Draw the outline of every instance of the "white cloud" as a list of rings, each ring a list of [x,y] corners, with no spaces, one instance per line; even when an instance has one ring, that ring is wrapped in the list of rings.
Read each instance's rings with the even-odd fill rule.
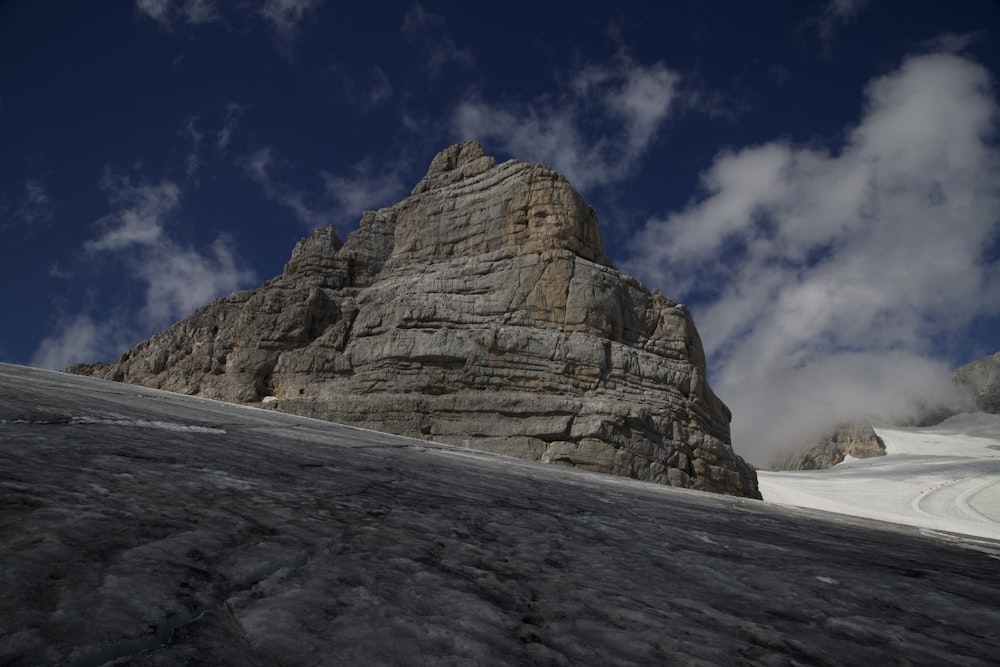
[[[861,11],[869,4],[870,0],[829,0],[825,8],[825,13],[830,16],[842,20],[850,19]]]
[[[387,74],[380,67],[374,66],[369,70],[369,79],[360,96],[363,103],[363,108],[368,109],[376,106],[389,99],[393,93],[393,87]]]
[[[159,242],[163,237],[167,218],[177,210],[180,200],[180,189],[174,182],[166,181],[153,185],[146,184],[133,186],[129,178],[117,176],[107,171],[102,180],[102,186],[113,206],[113,212],[98,221],[99,235],[85,242],[84,249],[91,252],[106,250],[123,250],[135,246],[149,246]]]
[[[945,32],[927,40],[921,45],[924,51],[931,53],[946,53],[961,54],[966,51],[975,44],[986,40],[988,36],[986,29],[976,31],[963,33]]]
[[[199,151],[204,134],[197,128],[198,116],[189,116],[185,121],[181,131],[181,136],[188,140],[190,146],[190,150],[185,161],[185,170],[188,177],[193,178],[197,173],[202,163]]]
[[[623,55],[611,66],[589,66],[576,73],[566,90],[560,90],[557,95],[540,97],[529,102],[493,103],[474,98],[461,102],[452,116],[452,133],[456,138],[499,142],[506,152],[548,164],[565,175],[578,188],[582,190],[623,180],[648,149],[671,113],[678,99],[677,85],[681,77],[661,63],[644,66]],[[602,127],[603,131],[593,132],[593,127]]]
[[[339,84],[339,90],[345,101],[364,111],[374,108],[390,99],[394,93],[394,88],[390,79],[384,70],[376,66],[370,66],[366,72],[356,72],[345,66],[335,62],[330,69],[331,74],[336,78]]]
[[[169,26],[172,12],[174,9],[172,0],[136,0],[136,9],[141,13],[145,15],[164,26]]]
[[[848,416],[901,413],[898,397],[924,402],[939,399],[945,366],[933,360],[934,344],[982,315],[1000,313],[1000,266],[996,257],[985,255],[1000,233],[1000,153],[995,144],[998,110],[989,73],[977,64],[947,53],[908,58],[899,70],[869,83],[863,117],[850,131],[846,143],[836,151],[777,142],[721,153],[702,177],[703,195],[683,210],[649,222],[632,243],[633,256],[625,267],[676,298],[706,302],[694,309],[709,354],[713,385],[734,410],[733,435],[737,449],[759,463],[775,448],[789,444],[786,424],[828,426]]]
[[[54,216],[55,206],[44,184],[35,179],[27,178],[22,183],[23,189],[22,193],[13,206],[6,206],[6,196],[0,204],[0,229],[5,229],[19,225],[40,225],[50,222]]]
[[[290,58],[294,43],[301,25],[306,18],[321,5],[321,0],[264,0],[258,11],[259,14],[277,35],[279,48],[286,57]]]
[[[298,221],[305,226],[312,229],[323,227],[333,223],[335,218],[330,211],[325,210],[304,192],[289,185],[275,176],[274,171],[282,166],[269,146],[257,150],[243,160],[243,167],[248,176],[259,185],[263,193],[267,198],[290,210]]]
[[[211,244],[208,253],[173,242],[157,244],[146,253],[142,261],[133,265],[132,271],[145,285],[145,303],[142,313],[143,320],[153,326],[160,326],[170,323],[219,296],[242,289],[255,280],[254,271],[240,267],[237,250],[229,237],[220,237]]]
[[[406,187],[402,179],[403,164],[399,163],[393,168],[384,168],[376,173],[370,160],[355,165],[350,176],[340,176],[327,173],[323,174],[327,195],[336,203],[338,220],[349,221],[359,220],[362,212],[393,204],[406,193]]]
[[[391,204],[407,192],[401,176],[407,164],[403,160],[375,171],[372,161],[366,160],[355,165],[347,176],[321,172],[324,189],[322,196],[312,196],[287,184],[274,173],[287,167],[273,153],[270,148],[266,147],[256,151],[244,160],[243,165],[248,176],[260,186],[265,196],[291,211],[302,224],[313,229],[332,224],[340,226],[358,222],[363,211]]]
[[[227,104],[227,106],[222,128],[217,132],[215,146],[220,151],[224,151],[228,148],[237,129],[241,118],[245,110],[244,106],[234,103]]]
[[[256,0],[252,2],[221,3],[226,10],[225,17],[216,0],[136,0],[135,6],[138,13],[153,20],[163,29],[172,30],[179,25],[200,25],[215,23],[245,22],[249,19],[263,22],[276,36],[278,49],[286,58],[290,58],[297,35],[303,22],[322,4],[322,0]]]
[[[422,5],[416,3],[404,18],[401,31],[413,47],[420,51],[420,60],[429,79],[436,79],[451,63],[464,69],[474,65],[474,58],[470,50],[457,47],[452,35],[445,28],[445,22],[443,18],[424,9]]]
[[[870,4],[870,0],[828,0],[820,14],[807,21],[805,25],[817,29],[825,52],[829,55],[836,30],[845,24],[852,22]]]
[[[83,258],[103,272],[122,272],[126,277],[125,285],[139,285],[142,290],[142,304],[139,312],[125,312],[122,305],[112,308],[114,314],[102,318],[96,312],[97,301],[125,302],[126,294],[89,294],[90,304],[76,315],[62,318],[52,334],[40,341],[32,360],[31,365],[47,368],[64,368],[75,363],[112,359],[135,341],[179,319],[212,299],[245,287],[256,280],[254,272],[243,266],[232,240],[220,235],[205,251],[178,240],[170,228],[181,211],[182,193],[177,183],[167,180],[156,183],[133,183],[132,179],[107,170],[101,181],[112,211],[95,223],[97,234],[83,244]],[[53,275],[73,278],[76,274],[55,267]]]
[[[180,208],[181,190],[174,182],[133,185],[128,178],[115,176],[108,172],[103,182],[114,211],[99,222],[100,236],[85,242],[84,249],[92,255],[111,252],[113,258],[122,264],[130,275],[144,285],[145,300],[141,315],[142,328],[158,327],[168,324],[218,296],[237,290],[256,280],[253,271],[242,267],[232,241],[223,235],[212,243],[207,253],[171,238],[169,224]]]
[[[136,0],[135,6],[138,12],[152,19],[164,29],[170,29],[177,23],[183,23],[195,25],[207,23],[219,20],[219,15],[214,0]]]
[[[101,181],[113,211],[97,222],[98,234],[84,243],[84,256],[108,271],[123,271],[131,283],[143,286],[143,302],[140,313],[119,314],[102,321],[92,314],[93,307],[61,322],[54,333],[40,342],[31,364],[49,368],[62,368],[73,363],[109,358],[118,354],[131,342],[171,323],[214,298],[244,287],[256,280],[253,271],[243,267],[232,241],[224,236],[217,238],[206,252],[174,239],[169,226],[180,211],[181,189],[171,181],[135,184],[127,177],[114,175],[109,170]]]
[[[112,322],[97,322],[90,314],[82,313],[73,318],[62,322],[57,326],[55,332],[41,341],[29,364],[34,367],[58,370],[64,369],[73,364],[101,360],[110,360],[116,357],[127,344]]]

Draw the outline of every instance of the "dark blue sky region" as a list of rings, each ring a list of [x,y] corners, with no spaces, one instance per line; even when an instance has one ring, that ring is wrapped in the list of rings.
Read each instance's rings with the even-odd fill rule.
[[[361,211],[390,205],[408,193],[437,151],[458,140],[478,139],[492,156],[547,163],[568,177],[597,209],[609,253],[622,269],[691,307],[706,344],[712,383],[746,425],[753,415],[800,413],[802,393],[841,416],[860,409],[843,395],[859,393],[863,403],[919,385],[933,395],[943,374],[960,363],[997,351],[1000,299],[997,237],[1000,218],[997,74],[1000,69],[1000,4],[990,1],[837,0],[746,3],[711,0],[663,3],[334,3],[327,0],[153,0],[92,4],[11,0],[0,5],[0,294],[7,324],[0,332],[0,361],[51,367],[113,357],[218,295],[257,285],[280,272],[295,242],[318,227],[334,223],[342,239],[357,226]],[[778,398],[764,405],[751,399],[763,386]]]

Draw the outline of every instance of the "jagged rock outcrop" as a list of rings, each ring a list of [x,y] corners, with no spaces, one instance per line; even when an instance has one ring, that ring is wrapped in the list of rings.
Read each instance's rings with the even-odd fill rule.
[[[707,385],[704,353],[692,319],[686,308],[619,272],[605,254],[595,212],[564,178],[545,166],[511,161],[498,165],[474,142],[450,147],[436,156],[411,195],[392,207],[364,214],[359,227],[343,244],[329,226],[297,244],[282,274],[256,289],[217,299],[109,364],[78,365],[73,372],[230,401],[258,404],[271,395],[268,405],[291,413],[684,487],[759,498],[754,471],[732,451],[729,434],[730,412]]]
[[[971,362],[957,369],[952,376],[956,385],[970,395],[978,410],[994,414],[1000,414],[1000,352],[993,355]]]
[[[822,437],[818,443],[806,449],[794,452],[778,465],[777,470],[815,470],[828,468],[843,462],[848,455],[858,459],[885,455],[885,446],[868,423],[855,422],[840,425]]]

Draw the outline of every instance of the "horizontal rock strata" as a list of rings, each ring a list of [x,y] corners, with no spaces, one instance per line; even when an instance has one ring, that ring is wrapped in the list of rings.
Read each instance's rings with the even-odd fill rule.
[[[261,404],[296,414],[683,487],[758,497],[755,473],[730,447],[729,411],[708,387],[702,345],[689,312],[683,307],[617,270],[605,254],[595,212],[564,178],[545,166],[511,161],[497,165],[476,143],[465,143],[440,152],[410,196],[392,207],[364,214],[359,227],[343,244],[330,226],[297,244],[283,273],[260,287],[216,300],[110,363],[75,366],[73,372],[230,401]]]

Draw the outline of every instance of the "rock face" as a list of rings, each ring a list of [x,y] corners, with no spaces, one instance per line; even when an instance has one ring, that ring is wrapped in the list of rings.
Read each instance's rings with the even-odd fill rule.
[[[778,470],[815,470],[829,468],[842,462],[848,455],[858,459],[885,455],[885,447],[869,424],[856,422],[841,425],[822,438],[817,444],[789,456],[778,466]]]
[[[759,498],[754,471],[730,447],[729,411],[708,386],[700,339],[687,309],[619,272],[605,255],[595,212],[564,178],[544,166],[511,161],[498,165],[475,143],[463,143],[439,153],[409,197],[391,207],[364,214],[359,227],[343,244],[329,226],[298,243],[282,274],[258,288],[217,299],[109,364],[76,365],[72,372],[235,402],[262,403],[282,411],[400,434],[683,487]]]
[[[953,375],[953,379],[956,385],[970,394],[978,410],[994,414],[1000,414],[1000,351],[994,355],[977,360],[958,368]]]

